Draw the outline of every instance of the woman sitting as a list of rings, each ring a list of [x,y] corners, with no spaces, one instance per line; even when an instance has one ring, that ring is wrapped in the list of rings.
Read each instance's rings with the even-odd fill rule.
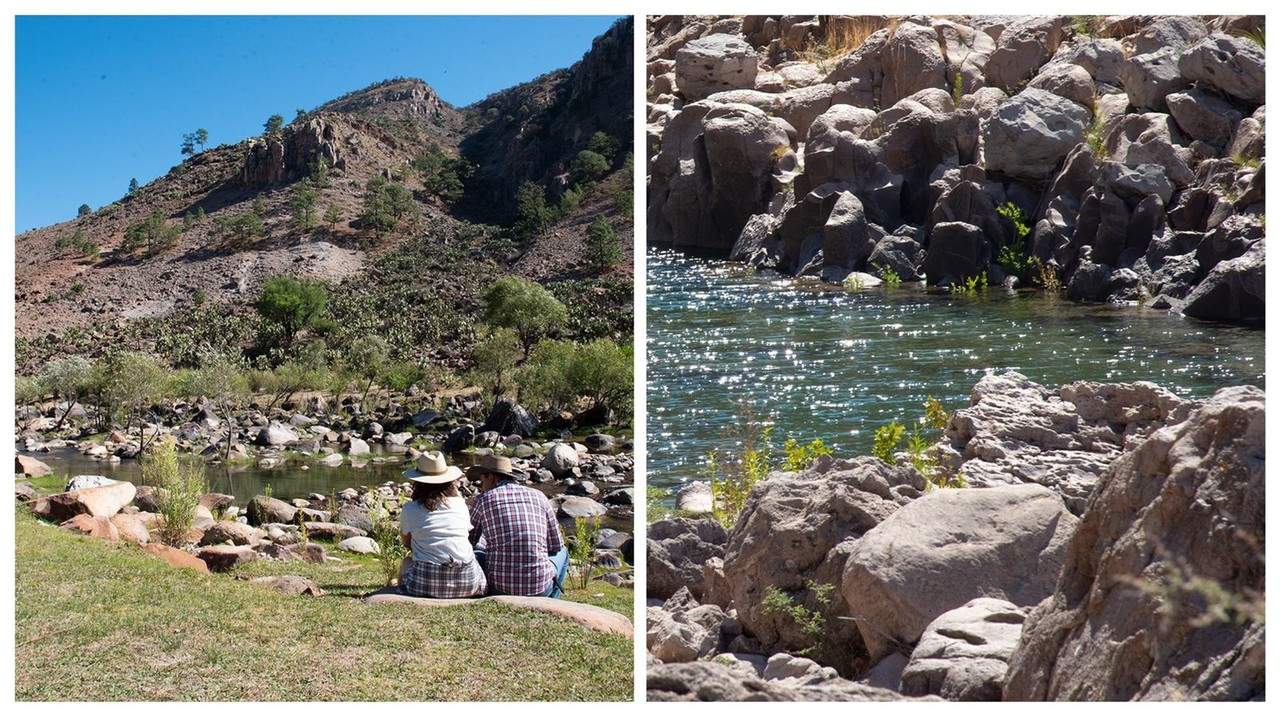
[[[487,584],[483,570],[477,561],[468,538],[471,526],[467,507],[454,482],[463,475],[459,468],[447,465],[441,452],[424,453],[416,462],[416,468],[402,473],[413,482],[412,500],[403,506],[400,518],[400,531],[404,545],[412,551],[411,557],[405,559],[400,578],[400,591],[413,597],[462,598],[486,594]]]

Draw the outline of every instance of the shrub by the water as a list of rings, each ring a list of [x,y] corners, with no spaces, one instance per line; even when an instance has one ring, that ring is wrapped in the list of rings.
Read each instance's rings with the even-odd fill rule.
[[[577,518],[575,522],[575,540],[570,553],[570,557],[578,566],[578,571],[575,575],[575,584],[580,589],[585,589],[591,578],[595,546],[599,536],[599,525],[597,520],[593,518]]]
[[[186,543],[194,522],[200,497],[209,490],[202,465],[192,462],[184,462],[178,459],[176,447],[171,441],[163,441],[158,444],[151,454],[144,456],[141,466],[143,482],[158,488],[156,499],[158,511],[163,519],[159,529],[159,537],[165,544],[177,547]]]

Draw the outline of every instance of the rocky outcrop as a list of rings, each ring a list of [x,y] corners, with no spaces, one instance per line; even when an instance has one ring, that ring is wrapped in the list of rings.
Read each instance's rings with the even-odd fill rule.
[[[756,267],[837,283],[852,272],[878,273],[885,266],[904,279],[944,285],[986,273],[995,285],[1016,265],[1000,254],[1010,244],[1057,274],[1055,282],[1020,267],[1015,286],[1063,286],[1072,300],[1142,303],[1192,316],[1244,322],[1262,322],[1264,306],[1253,298],[1254,266],[1214,268],[1240,256],[1196,251],[1194,266],[1185,257],[1229,218],[1262,215],[1265,120],[1264,51],[1226,27],[1253,28],[1256,22],[1151,16],[1111,18],[1102,37],[1089,37],[1067,17],[894,18],[833,64],[819,81],[810,70],[792,70],[845,20],[834,16],[755,16],[732,22],[664,16],[651,24],[648,217],[652,242],[721,253]],[[706,90],[682,93],[677,75],[695,70],[717,78]],[[1018,208],[1032,231],[1022,238],[996,209]],[[914,237],[918,247],[882,247],[889,237]],[[754,86],[742,64],[748,56],[756,69]],[[1209,282],[1191,304],[1190,293]]]
[[[894,513],[855,542],[845,563],[840,589],[873,663],[893,651],[909,651],[933,619],[978,597],[998,598],[1020,606],[1033,606],[1051,593],[1063,560],[1063,552],[1077,522],[1055,493],[1038,485],[932,491]]]
[[[801,473],[773,472],[754,487],[729,537],[724,557],[724,577],[743,628],[757,638],[767,652],[812,650],[816,659],[852,674],[854,662],[865,655],[846,592],[839,589],[846,569],[845,562],[856,541],[924,492],[924,478],[912,468],[890,466],[872,457],[838,461],[822,456]],[[777,608],[778,595],[821,616],[826,630],[819,641],[786,611]]]
[[[809,701],[895,701],[903,699],[902,695],[891,690],[866,686],[836,677],[812,684],[787,679],[765,680],[748,667],[716,661],[679,664],[657,664],[649,666],[646,677],[646,697],[649,702],[774,701],[788,702]]]
[[[1066,550],[1065,563],[1053,594],[1030,613],[1010,665],[1005,700],[1247,700],[1264,698],[1263,556],[1265,499],[1264,395],[1252,386],[1221,389],[1182,422],[1158,430],[1110,466]]]
[[[687,588],[694,599],[701,600],[704,594],[703,567],[710,560],[723,557],[727,536],[724,528],[719,522],[709,519],[693,520],[684,518],[655,521],[648,526],[646,588],[648,598],[667,600],[683,588]]]
[[[949,473],[959,473],[971,488],[1015,484],[1037,484],[1056,490],[1072,514],[1081,515],[1101,475],[1123,450],[1160,427],[1185,417],[1188,406],[1169,391],[1149,383],[1115,384],[1077,382],[1051,392],[1015,371],[986,375],[973,387],[970,406],[955,412],[938,447],[941,462]]]

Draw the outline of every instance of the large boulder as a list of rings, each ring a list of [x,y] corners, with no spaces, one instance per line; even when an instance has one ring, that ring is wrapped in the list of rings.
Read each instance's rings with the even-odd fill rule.
[[[698,101],[720,91],[738,89],[750,89],[754,87],[758,70],[756,54],[750,45],[740,36],[724,34],[712,34],[688,42],[675,53],[675,78],[678,91],[690,102]]]
[[[292,523],[295,519],[297,512],[297,508],[281,500],[268,496],[258,495],[249,501],[246,511],[249,524],[256,526],[268,523]]]
[[[267,535],[265,531],[236,521],[222,520],[205,529],[199,545],[205,546],[229,543],[236,545],[254,545],[263,540]]]
[[[1090,109],[1043,89],[1028,88],[1003,103],[986,123],[983,136],[985,166],[987,170],[1026,180],[1047,180],[1052,176],[1069,152],[1083,140],[1085,131],[1092,119]]]
[[[46,476],[52,474],[52,469],[46,464],[34,457],[18,454],[16,457],[16,473],[28,477],[36,478]]]
[[[1185,315],[1203,319],[1238,321],[1262,321],[1265,317],[1266,270],[1265,265],[1265,239],[1256,242],[1242,256],[1221,262],[1213,267],[1203,281],[1194,288],[1188,296],[1182,310]]]
[[[1244,116],[1233,105],[1198,87],[1194,87],[1182,92],[1172,93],[1165,97],[1170,113],[1181,130],[1189,137],[1206,142],[1218,148],[1223,148],[1230,140],[1234,129]]]
[[[901,692],[911,696],[938,695],[949,701],[1000,701],[1010,657],[1016,647],[1027,611],[1007,601],[985,597],[972,600],[960,607],[943,613],[926,627],[901,675]]]
[[[299,440],[299,434],[288,424],[277,421],[271,421],[268,425],[260,429],[254,441],[255,446],[282,447]]]
[[[1120,73],[1122,83],[1130,103],[1140,112],[1164,112],[1167,108],[1165,97],[1169,94],[1185,89],[1190,83],[1179,69],[1179,51],[1171,47],[1164,47],[1156,51],[1131,57],[1122,65]]]
[[[95,517],[108,518],[133,501],[137,491],[135,486],[128,482],[115,482],[110,484],[52,495],[37,500],[33,507],[34,513],[56,522],[63,522],[77,515],[86,514]]]
[[[1265,53],[1254,41],[1221,33],[1214,33],[1186,49],[1178,59],[1178,68],[1187,80],[1204,84],[1241,101],[1255,105],[1265,104]]]
[[[258,555],[250,545],[236,546],[218,545],[203,548],[197,552],[196,557],[203,561],[211,572],[227,572],[239,565],[257,559]]]
[[[646,597],[666,601],[686,586],[693,598],[702,601],[704,592],[703,579],[703,566],[714,558],[723,558],[727,538],[725,529],[718,521],[707,519],[674,518],[656,521],[648,526],[647,543]]]
[[[954,280],[961,280],[979,275],[991,261],[992,251],[982,230],[978,227],[965,222],[943,222],[935,225],[930,233],[926,257],[921,268],[928,282],[935,285],[947,276]]]
[[[96,517],[86,513],[82,513],[74,516],[60,524],[60,528],[81,533],[96,538],[114,542],[119,540],[120,536],[117,526],[107,517]]]
[[[648,608],[646,623],[646,646],[651,656],[664,662],[689,662],[718,653],[722,646],[721,628],[726,618],[724,611],[717,605],[699,605],[688,592],[685,587],[660,608]]]
[[[928,624],[945,612],[979,597],[999,598],[1021,606],[1032,606],[1052,593],[1066,545],[1078,522],[1054,492],[1034,484],[981,489],[941,489],[932,491],[895,512],[853,544],[844,569],[841,591],[873,662],[917,643]]]
[[[862,650],[853,614],[839,588],[849,547],[862,536],[924,491],[924,478],[911,467],[891,466],[870,456],[838,461],[822,456],[800,473],[772,472],[754,486],[731,533],[724,558],[724,575],[744,629],[758,638],[767,652],[813,650],[816,640],[786,611],[776,609],[780,597],[822,615],[827,632],[810,657],[851,675]]]
[[[1008,24],[1000,33],[984,67],[986,84],[1010,92],[1035,75],[1039,67],[1052,57],[1061,41],[1065,17],[1019,17]]]
[[[1265,654],[1262,600],[1266,571],[1261,547],[1265,542],[1265,395],[1255,387],[1223,388],[1181,423],[1166,426],[1116,461],[1105,475],[1065,553],[1065,561],[1053,595],[1030,613],[1012,660],[1005,690],[1006,700],[1253,700],[1265,697]]]
[[[532,413],[512,399],[506,398],[501,398],[495,404],[492,410],[479,430],[481,432],[494,431],[503,436],[516,435],[523,437],[530,437],[538,425],[538,421]]]
[[[579,466],[579,455],[572,445],[564,443],[555,443],[548,450],[541,462],[541,468],[548,470],[557,477],[561,477],[571,474],[574,468]]]
[[[932,27],[902,22],[889,40],[882,57],[884,76],[881,99],[882,107],[889,107],[922,89],[933,88],[945,89],[947,61],[942,54],[938,36]]]
[[[1033,482],[1057,491],[1074,514],[1081,515],[1101,475],[1122,450],[1185,413],[1185,404],[1167,390],[1146,382],[1115,384],[1077,382],[1052,392],[1014,371],[984,376],[972,389],[970,406],[956,411],[947,427],[944,440],[938,445],[941,463],[949,472],[962,474],[970,487],[984,487]]]

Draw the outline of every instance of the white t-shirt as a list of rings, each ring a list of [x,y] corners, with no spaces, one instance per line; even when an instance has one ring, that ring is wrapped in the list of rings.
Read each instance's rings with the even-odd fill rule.
[[[468,538],[471,526],[468,510],[462,496],[445,497],[443,507],[434,511],[429,511],[416,501],[410,501],[403,506],[400,518],[400,530],[402,534],[411,534],[413,560],[437,564],[456,562],[466,563],[474,559],[474,553]]]

